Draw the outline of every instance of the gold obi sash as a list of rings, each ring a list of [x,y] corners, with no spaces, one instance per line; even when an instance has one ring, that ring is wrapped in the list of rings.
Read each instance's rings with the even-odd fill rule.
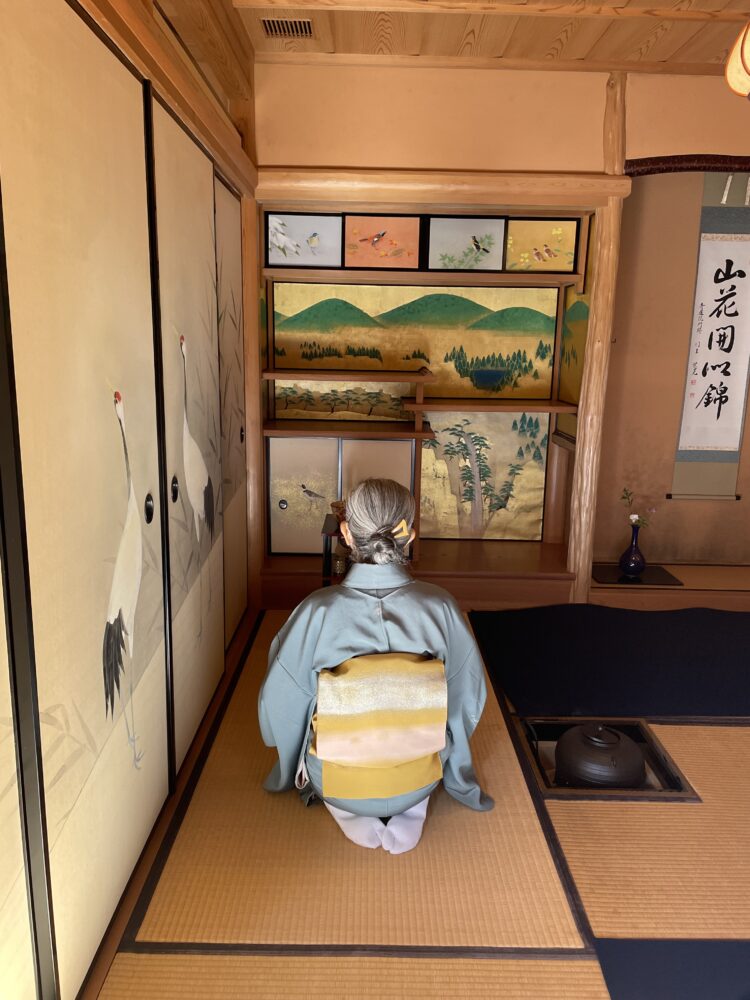
[[[447,685],[442,661],[411,653],[384,653],[365,655],[346,660],[334,669],[320,671],[318,679],[318,697],[310,751],[320,759],[322,766],[323,797],[355,799],[388,798],[412,792],[442,778],[442,766],[438,752],[445,747],[447,719]]]

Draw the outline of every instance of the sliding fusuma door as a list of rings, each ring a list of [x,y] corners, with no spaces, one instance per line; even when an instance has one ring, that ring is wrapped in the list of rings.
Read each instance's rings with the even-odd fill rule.
[[[167,744],[164,621],[143,93],[141,82],[70,6],[60,0],[0,1],[0,183],[24,501],[53,912],[62,998],[75,997],[167,794]]]
[[[224,670],[224,621],[222,515],[223,506],[214,205],[214,165],[199,146],[159,103],[153,102],[154,166],[166,435],[166,466],[169,494],[169,544],[171,572],[173,675],[176,767],[181,764]]]
[[[224,510],[224,558],[225,644],[228,645],[247,607],[248,589],[247,516],[247,478],[245,436],[245,404],[242,290],[242,241],[240,200],[217,178],[215,182],[217,277],[218,281],[222,459]]]
[[[17,775],[16,745],[9,673],[8,647],[5,623],[2,573],[0,571],[0,997],[12,997],[16,1000],[30,1000],[36,996],[35,979],[24,861]]]

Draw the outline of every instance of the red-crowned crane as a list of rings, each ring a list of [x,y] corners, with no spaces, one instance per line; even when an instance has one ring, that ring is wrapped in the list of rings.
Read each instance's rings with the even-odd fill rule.
[[[183,363],[184,403],[183,436],[183,461],[185,473],[185,484],[189,501],[192,506],[196,533],[200,553],[201,522],[205,522],[212,542],[214,534],[214,516],[215,512],[213,484],[200,448],[191,434],[188,422],[188,405],[185,337],[181,335],[179,340]]]
[[[143,753],[137,750],[133,702],[133,673],[134,623],[143,570],[142,531],[131,471],[126,437],[122,397],[118,390],[114,392],[114,406],[120,429],[124,454],[127,482],[127,506],[125,524],[118,548],[110,594],[103,640],[103,671],[105,695],[105,715],[111,711],[114,718],[115,689],[120,697],[120,675],[124,672],[123,653],[126,648],[130,661],[130,689],[131,727],[128,723],[126,707],[124,713],[128,741],[132,748],[134,767],[139,768]]]

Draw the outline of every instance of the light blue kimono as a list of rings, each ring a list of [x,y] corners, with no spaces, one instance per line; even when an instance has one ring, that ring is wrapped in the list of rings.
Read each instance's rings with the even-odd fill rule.
[[[495,802],[480,790],[473,768],[469,742],[484,708],[486,693],[483,664],[476,643],[453,597],[438,586],[414,580],[403,566],[354,564],[340,586],[324,588],[312,593],[298,606],[270,645],[268,670],[260,694],[258,711],[264,744],[277,747],[279,759],[263,786],[270,791],[283,791],[294,787],[296,773],[304,757],[312,788],[321,798],[321,763],[307,751],[317,696],[317,676],[320,670],[333,668],[347,659],[366,654],[388,652],[428,653],[445,664],[448,700],[446,747],[441,753],[445,790],[472,810],[491,810]],[[436,784],[396,798],[357,800],[327,799],[333,805],[361,815],[388,816],[400,813],[428,796]]]

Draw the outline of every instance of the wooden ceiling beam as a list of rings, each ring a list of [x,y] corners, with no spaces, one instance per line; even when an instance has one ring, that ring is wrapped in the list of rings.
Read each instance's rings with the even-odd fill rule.
[[[597,18],[614,22],[635,19],[666,21],[689,21],[742,24],[750,20],[750,3],[744,3],[743,7],[717,10],[699,6],[649,7],[615,6],[604,3],[589,3],[582,0],[535,0],[531,2],[514,2],[510,0],[262,0],[231,0],[237,10],[255,9],[280,16],[285,9],[302,10],[414,13],[448,13],[500,15],[516,17]]]
[[[531,70],[608,73],[613,72],[679,75],[724,76],[724,66],[717,62],[659,62],[613,60],[599,61],[584,59],[569,60],[559,59],[530,59],[498,57],[379,55],[348,53],[333,53],[290,51],[256,52],[255,65],[369,66],[380,68],[387,66],[418,69],[454,69]]]
[[[239,15],[231,6],[228,0],[159,0],[159,5],[191,55],[198,64],[208,64],[229,100],[242,100],[252,98],[253,88],[252,73],[253,51]]]

